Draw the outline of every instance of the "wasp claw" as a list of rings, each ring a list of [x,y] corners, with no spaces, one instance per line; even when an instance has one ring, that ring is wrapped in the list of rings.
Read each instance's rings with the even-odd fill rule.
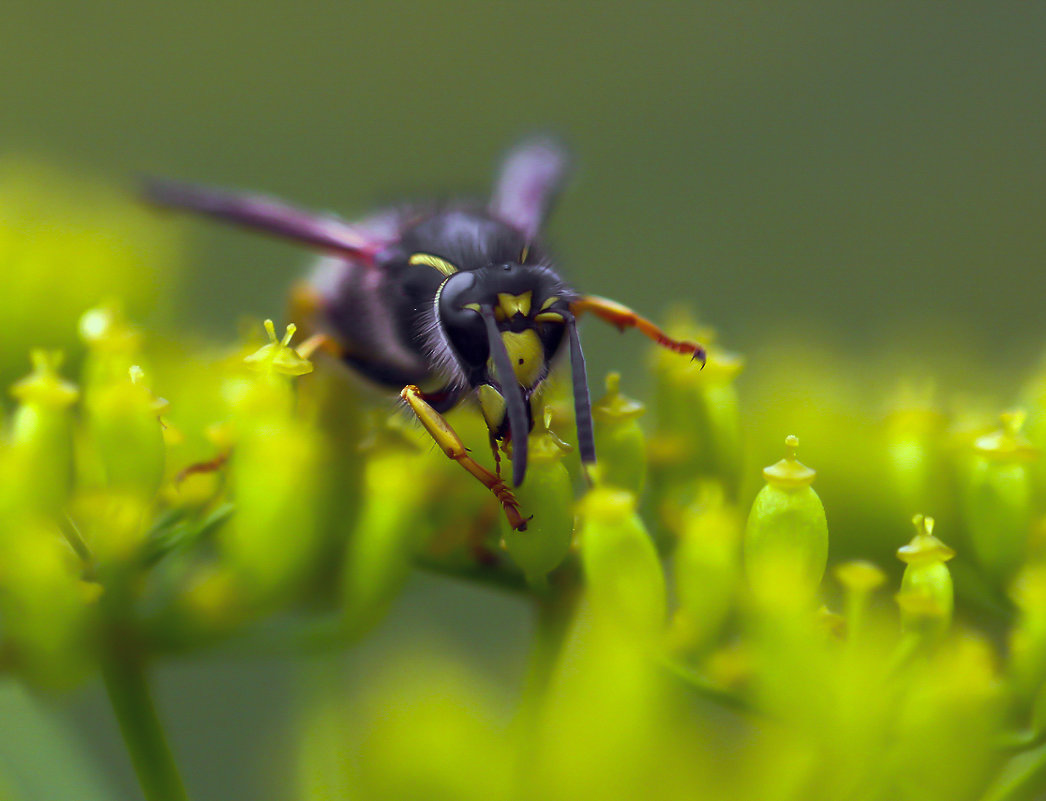
[[[698,347],[691,356],[691,361],[700,360],[700,368],[702,371],[705,367],[707,359],[707,351],[702,347]]]

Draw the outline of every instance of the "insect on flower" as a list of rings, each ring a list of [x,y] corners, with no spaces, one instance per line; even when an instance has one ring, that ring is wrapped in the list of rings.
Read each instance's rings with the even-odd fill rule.
[[[540,230],[567,172],[567,155],[556,142],[542,138],[526,142],[507,154],[487,205],[460,203],[388,210],[351,224],[330,215],[304,212],[267,197],[244,195],[168,181],[152,181],[146,187],[147,198],[160,206],[181,208],[300,242],[329,254],[294,296],[296,313],[306,315],[314,329],[326,335],[328,348],[355,370],[379,384],[395,388],[439,446],[496,495],[514,529],[527,527],[513,494],[500,475],[475,462],[442,414],[468,397],[476,400],[486,421],[498,465],[497,442],[510,442],[514,486],[521,485],[526,471],[528,434],[533,425],[531,398],[548,375],[551,362],[565,346],[569,347],[579,454],[585,464],[596,460],[585,364],[575,319],[587,311],[623,330],[633,326],[662,346],[705,362],[705,350],[701,345],[672,339],[650,321],[612,300],[577,293],[557,275],[539,240]]]

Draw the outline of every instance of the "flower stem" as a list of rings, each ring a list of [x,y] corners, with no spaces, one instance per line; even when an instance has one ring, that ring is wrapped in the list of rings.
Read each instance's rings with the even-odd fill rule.
[[[1046,745],[1040,745],[1035,748],[1015,756],[1005,763],[997,778],[982,797],[982,801],[1016,801],[1037,797],[1037,788],[1041,790],[1041,783],[1046,773]]]
[[[565,570],[561,574],[553,576],[549,586],[536,596],[534,634],[529,667],[523,694],[523,705],[534,712],[541,704],[546,690],[551,679],[572,621],[581,590],[576,570]]]
[[[145,798],[149,801],[187,801],[187,795],[150,694],[145,666],[140,654],[136,650],[111,647],[102,662],[102,673],[106,689]]]

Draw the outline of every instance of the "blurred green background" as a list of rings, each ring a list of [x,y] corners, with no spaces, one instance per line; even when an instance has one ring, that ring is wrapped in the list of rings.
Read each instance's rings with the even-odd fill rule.
[[[501,151],[535,128],[562,134],[576,151],[578,171],[548,230],[564,272],[583,290],[607,294],[656,315],[672,302],[692,302],[729,345],[751,355],[749,371],[764,369],[757,354],[798,336],[859,362],[895,351],[917,370],[946,347],[970,390],[990,393],[993,375],[1032,363],[1041,352],[1046,248],[1046,8],[1040,4],[772,3],[425,3],[365,4],[304,2],[48,3],[8,0],[0,13],[0,154],[28,155],[132,187],[134,175],[147,173],[260,190],[351,217],[386,201],[437,194],[484,194]],[[295,660],[262,664],[227,658],[163,668],[158,695],[195,798],[282,798],[299,665]],[[199,223],[178,222],[189,240],[186,272],[156,277],[169,304],[156,314],[158,323],[232,338],[240,314],[282,318],[284,293],[310,256],[290,246]],[[518,681],[528,624],[525,610],[500,597],[419,577],[381,634],[345,661],[349,672],[381,662],[398,641],[426,635],[462,644],[498,678]],[[73,714],[54,713],[106,765],[99,780],[116,797],[135,797],[135,784],[99,689],[81,692]],[[644,343],[589,324],[584,333],[594,375],[640,361]],[[4,764],[20,766],[16,726],[1,737]]]

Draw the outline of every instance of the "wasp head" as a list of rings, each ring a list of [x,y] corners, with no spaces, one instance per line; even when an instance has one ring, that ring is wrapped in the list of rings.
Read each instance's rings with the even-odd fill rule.
[[[551,361],[562,345],[569,325],[574,325],[569,306],[574,295],[550,269],[540,266],[505,263],[451,274],[444,283],[436,299],[437,318],[471,386],[477,388],[481,407],[490,430],[501,439],[508,433],[513,443],[516,483],[520,483],[525,465],[526,438],[532,425],[529,398],[548,374]]]

